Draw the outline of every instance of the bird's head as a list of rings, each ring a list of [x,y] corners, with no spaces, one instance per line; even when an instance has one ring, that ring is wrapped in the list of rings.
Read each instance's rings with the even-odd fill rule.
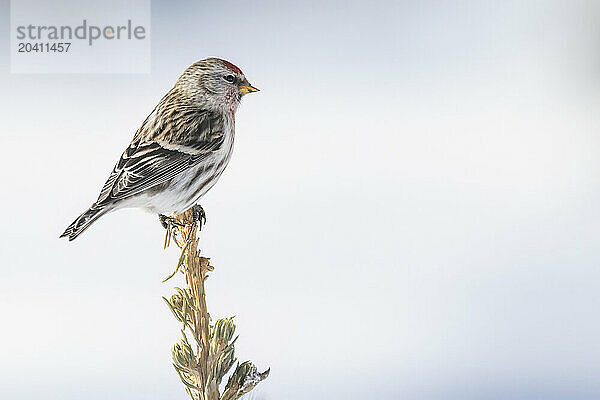
[[[176,89],[180,90],[198,102],[202,108],[228,110],[235,111],[241,100],[242,96],[259,90],[251,85],[238,67],[228,61],[216,58],[208,58],[197,62],[188,67],[178,80],[175,86]]]

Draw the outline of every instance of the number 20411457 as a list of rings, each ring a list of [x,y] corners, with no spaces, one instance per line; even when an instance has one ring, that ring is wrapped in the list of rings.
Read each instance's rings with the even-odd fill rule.
[[[18,52],[28,52],[26,53],[35,52],[41,52],[39,53],[48,52],[53,52],[57,53],[68,52],[70,47],[71,43],[28,43],[22,42],[18,44]]]

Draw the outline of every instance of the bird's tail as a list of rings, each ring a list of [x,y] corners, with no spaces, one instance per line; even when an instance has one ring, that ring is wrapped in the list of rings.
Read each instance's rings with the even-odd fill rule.
[[[97,208],[96,204],[93,204],[88,210],[83,213],[71,224],[69,226],[60,237],[68,237],[69,242],[73,240],[78,236],[85,230],[95,221],[100,217],[109,211],[112,208],[102,207]]]

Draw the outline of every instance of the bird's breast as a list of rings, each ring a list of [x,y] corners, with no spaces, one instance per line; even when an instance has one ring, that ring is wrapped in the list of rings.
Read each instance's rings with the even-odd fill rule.
[[[165,203],[172,202],[173,212],[178,213],[184,212],[198,202],[201,197],[213,187],[226,168],[231,158],[233,152],[234,138],[233,124],[226,121],[224,139],[222,146],[212,152],[199,163],[188,170],[183,172],[171,180],[169,186],[165,192],[170,193],[169,198]]]

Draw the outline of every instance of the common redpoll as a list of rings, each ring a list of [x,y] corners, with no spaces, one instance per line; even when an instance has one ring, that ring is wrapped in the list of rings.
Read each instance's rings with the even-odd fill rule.
[[[241,70],[230,62],[216,58],[208,58],[195,63],[185,70],[173,87],[162,99],[138,129],[128,148],[124,152],[103,187],[97,200],[67,228],[61,236],[73,240],[101,216],[116,209],[136,207],[157,213],[161,216],[181,213],[193,207],[196,213],[203,218],[203,209],[195,204],[216,182],[229,162],[233,149],[235,121],[234,116],[243,95],[258,91],[247,80]]]

